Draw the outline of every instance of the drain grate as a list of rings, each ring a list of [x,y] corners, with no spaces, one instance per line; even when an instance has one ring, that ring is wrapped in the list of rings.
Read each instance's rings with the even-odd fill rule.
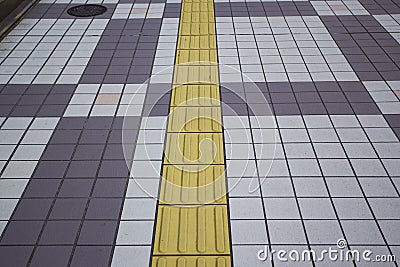
[[[70,15],[78,17],[87,17],[96,16],[104,13],[108,10],[107,9],[105,6],[94,4],[84,4],[86,5],[82,5],[71,7],[73,8],[68,9],[67,13]]]

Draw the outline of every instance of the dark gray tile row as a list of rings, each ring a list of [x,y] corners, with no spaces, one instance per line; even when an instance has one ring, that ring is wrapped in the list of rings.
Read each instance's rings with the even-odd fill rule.
[[[396,40],[385,30],[373,16],[355,16],[348,15],[344,16],[320,16],[321,19],[346,58],[358,76],[362,81],[391,80],[398,80],[400,76],[400,46]]]
[[[222,102],[227,105],[224,115],[232,115],[228,109],[232,109],[239,115],[269,115],[270,113],[267,102],[272,109],[275,115],[322,115],[326,114],[335,115],[352,115],[381,114],[377,106],[361,82],[277,82],[272,83],[238,84],[222,84],[221,97]]]
[[[0,245],[0,255],[3,266],[24,266],[29,263],[33,266],[86,266],[108,266],[112,255],[111,251],[115,240],[128,179],[128,169],[122,151],[122,136],[123,118],[104,117],[88,118],[81,118],[61,118],[39,162],[37,167],[20,200],[1,238]],[[129,134],[133,144],[128,144],[132,150],[139,130],[140,117],[130,117],[129,127],[124,134]]]
[[[151,19],[118,19],[110,20],[104,31],[96,48],[81,78],[80,83],[131,83],[140,84],[149,79],[155,54],[162,20],[153,18]]]
[[[214,4],[215,8],[215,17],[246,17],[253,16],[251,17],[280,16],[316,16],[317,14],[310,2],[306,1],[279,1],[275,2],[225,2],[227,3],[218,2]]]
[[[394,0],[359,0],[360,4],[372,15],[391,14],[399,14],[400,12],[400,4],[398,1]]]
[[[9,84],[0,86],[0,116],[12,116],[16,117],[21,116],[36,116],[59,117],[63,114],[76,87],[76,85],[66,85],[28,84],[24,85],[12,84]]]

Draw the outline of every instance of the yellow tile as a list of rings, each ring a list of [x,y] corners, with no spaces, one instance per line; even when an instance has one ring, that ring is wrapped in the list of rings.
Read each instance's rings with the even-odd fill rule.
[[[220,97],[219,86],[215,85],[209,85],[203,84],[201,85],[183,85],[174,87],[172,91],[171,98],[171,106],[220,106],[220,100],[219,102]]]
[[[176,64],[188,63],[193,62],[217,62],[217,54],[216,49],[199,49],[183,50],[181,49],[177,51],[176,56]]]
[[[168,128],[168,132],[222,132],[221,121],[221,107],[171,107],[169,115]]]
[[[214,35],[206,35],[202,36],[183,36],[179,38],[178,39],[178,49],[207,49],[207,50],[211,49],[215,50],[216,48],[216,39]]]
[[[194,207],[184,207],[159,205],[157,217],[156,236],[154,243],[153,255],[190,254],[209,254],[214,255],[231,253],[230,252],[228,222],[227,205],[206,205]]]
[[[185,23],[181,24],[179,29],[180,35],[211,35],[209,34],[215,35],[215,24],[213,23],[196,23],[192,22],[194,23]]]
[[[174,85],[195,84],[205,84],[218,85],[219,80],[218,73],[218,66],[214,65],[208,65],[201,62],[197,64],[186,64],[176,65],[174,69]]]
[[[168,133],[167,136],[164,161],[165,164],[190,164],[199,165],[220,164],[224,164],[223,138],[222,133]]]
[[[159,200],[161,203],[172,204],[190,205],[215,203],[216,204],[227,204],[226,200],[225,165],[211,165],[207,166],[201,165],[164,165],[160,190],[160,196]]]
[[[157,256],[153,258],[152,267],[226,267],[231,266],[231,262],[230,257],[226,256],[169,256]]]

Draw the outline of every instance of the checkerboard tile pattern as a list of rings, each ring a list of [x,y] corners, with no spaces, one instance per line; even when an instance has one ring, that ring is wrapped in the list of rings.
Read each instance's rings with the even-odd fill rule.
[[[389,211],[391,207],[396,207],[399,195],[398,179],[399,169],[394,170],[391,161],[398,159],[398,139],[382,115],[361,115],[357,116],[345,115],[306,115],[267,117],[263,116],[235,117],[225,116],[226,143],[232,236],[234,263],[244,267],[249,262],[254,262],[255,266],[263,266],[254,259],[254,252],[266,243],[273,249],[282,248],[316,248],[323,245],[335,246],[337,239],[345,237],[351,247],[366,245],[375,251],[394,252],[394,244],[390,241],[393,234],[394,220],[386,227],[388,217],[392,218],[397,211]],[[278,138],[272,138],[276,133]],[[276,265],[281,263],[276,259]]]
[[[345,238],[350,249],[370,249],[376,254],[394,254],[400,257],[400,167],[400,103],[399,2],[395,0],[292,1],[214,0],[221,92],[225,153],[233,266],[288,266],[275,258],[273,263],[258,261],[257,252],[266,246],[270,249],[314,249],[318,251],[336,246],[338,238]],[[65,12],[69,7],[88,2],[83,0],[40,0],[0,43],[0,256],[6,266],[145,266],[149,265],[152,248],[158,190],[171,92],[181,8],[181,0],[95,0],[89,2],[106,5],[107,12],[94,18],[73,18]],[[304,262],[308,266],[364,266],[364,263]],[[398,262],[381,266],[398,266]]]

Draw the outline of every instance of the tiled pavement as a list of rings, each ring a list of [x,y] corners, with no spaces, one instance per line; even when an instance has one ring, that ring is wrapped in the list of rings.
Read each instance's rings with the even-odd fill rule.
[[[224,138],[224,162],[226,170],[230,256],[233,266],[286,266],[291,265],[336,266],[398,266],[397,262],[378,263],[330,261],[282,262],[275,257],[273,263],[258,261],[257,252],[262,248],[292,250],[337,248],[336,241],[344,237],[349,249],[370,249],[375,255],[400,254],[400,142],[400,2],[396,0],[290,1],[236,1],[214,0],[214,9],[218,70]],[[154,253],[157,220],[159,187],[168,117],[176,92],[171,93],[177,49],[183,44],[178,39],[182,3],[178,0],[121,0],[89,1],[104,4],[109,11],[94,18],[73,18],[65,10],[83,1],[41,0],[0,43],[0,266],[148,266]],[[188,59],[205,60],[194,52]],[[186,266],[203,266],[201,260]],[[211,41],[199,49],[210,49]]]

